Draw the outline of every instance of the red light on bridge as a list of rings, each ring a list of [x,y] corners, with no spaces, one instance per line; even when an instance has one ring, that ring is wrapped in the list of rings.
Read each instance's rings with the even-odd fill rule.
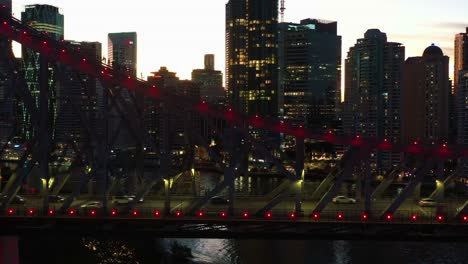
[[[69,215],[75,215],[76,214],[75,210],[69,210]]]
[[[225,216],[226,218],[226,211],[225,213],[224,211],[220,213],[220,216],[224,218]]]
[[[296,217],[295,213],[291,213],[290,216],[291,219],[295,219]]]
[[[361,219],[365,221],[368,220],[368,214],[367,213],[363,213],[361,216]]]
[[[7,25],[8,24],[5,20],[3,23],[3,25]]]
[[[198,211],[198,216],[201,217],[205,216],[204,215],[204,214],[201,210],[199,213]]]
[[[156,217],[160,217],[160,211],[158,210],[157,209],[154,213],[155,218]]]
[[[272,216],[271,212],[267,212],[266,215],[267,218],[271,218]]]
[[[14,210],[13,209],[9,209],[8,212],[9,215],[13,215],[14,214]]]
[[[344,216],[342,213],[338,213],[337,215],[337,219],[340,220],[341,220],[345,217]]]
[[[182,215],[180,211],[177,211],[176,213],[176,217],[180,217]]]
[[[23,31],[23,35],[27,35],[27,32],[25,31]]]
[[[115,209],[111,211],[111,215],[114,216],[118,215],[117,214],[117,211]]]
[[[443,148],[447,148],[448,145],[445,143],[443,144],[442,145]]]
[[[463,221],[468,222],[468,216],[464,216],[462,217]]]
[[[90,213],[90,215],[94,216],[95,214],[96,216],[96,211],[95,210],[91,210]]]
[[[391,221],[392,219],[392,215],[391,214],[387,214],[385,217],[387,221]]]
[[[82,58],[82,62],[84,63],[88,60],[86,58]]]
[[[135,209],[132,213],[133,216],[138,216],[138,213]]]
[[[418,141],[414,141],[413,144],[414,145],[418,145]]]
[[[50,209],[49,211],[48,209],[48,214],[50,215],[54,215],[54,210]]]
[[[319,218],[319,214],[317,213],[313,213],[313,219],[318,220]]]
[[[412,215],[411,217],[412,221],[417,221],[418,219],[417,215]]]
[[[249,215],[248,212],[244,212],[243,215],[244,218],[248,218]]]
[[[437,217],[437,221],[442,222],[444,219],[445,218],[441,215],[438,215]]]
[[[61,50],[62,53],[66,53],[66,50],[64,49]]]
[[[47,45],[47,41],[43,41],[43,45]]]
[[[34,215],[35,212],[34,209],[29,209],[28,212],[29,215]]]
[[[129,76],[128,75],[127,79],[131,79],[133,77]]]

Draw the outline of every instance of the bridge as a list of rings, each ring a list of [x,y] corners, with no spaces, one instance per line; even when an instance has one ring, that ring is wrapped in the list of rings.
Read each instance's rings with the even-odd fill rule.
[[[15,61],[11,49],[5,56],[11,82],[11,89],[6,95],[21,101],[31,118],[32,136],[20,135],[11,119],[11,134],[0,149],[2,157],[9,148],[9,142],[16,138],[23,139],[16,159],[10,159],[12,173],[2,190],[3,198],[0,208],[0,220],[9,228],[0,230],[5,234],[15,234],[41,232],[129,232],[203,237],[216,236],[259,236],[266,234],[286,237],[340,235],[347,237],[381,237],[392,232],[394,238],[404,235],[411,237],[438,237],[467,238],[466,227],[468,212],[466,197],[458,197],[455,203],[444,195],[445,186],[458,173],[468,156],[468,146],[416,142],[407,145],[384,138],[337,135],[331,130],[321,135],[301,126],[292,126],[281,120],[269,119],[237,113],[227,106],[217,106],[152,85],[118,68],[84,56],[78,50],[70,48],[65,41],[52,39],[44,32],[39,32],[11,16],[4,5],[0,9],[0,37],[15,41],[39,55],[39,98],[37,104],[27,85],[24,74]],[[66,142],[54,142],[49,128],[51,113],[49,102],[48,71],[50,66],[59,72],[63,64],[78,74],[97,79],[103,87],[103,110],[94,127],[93,122],[74,105],[74,98],[63,98],[74,110],[89,140],[80,145],[72,140]],[[284,178],[271,192],[260,199],[240,199],[235,190],[235,179],[249,174],[251,155],[261,159],[272,166]],[[327,142],[344,149],[343,156],[313,190],[305,190],[305,141]],[[164,142],[157,146],[145,128],[142,99],[159,103],[166,114],[170,112],[183,121],[183,149],[174,153],[174,126],[166,115],[163,119]],[[196,195],[195,147],[205,149],[216,171],[220,172],[221,180],[204,195]],[[386,173],[376,187],[370,160],[375,152],[400,154],[402,160]],[[434,208],[420,208],[416,204],[423,179],[430,174],[436,178],[436,187],[430,195],[437,203]],[[34,176],[44,184],[26,205],[19,206],[12,204],[23,183]],[[115,185],[122,177],[130,180],[129,194],[136,196],[127,205],[117,207],[109,202]],[[331,200],[351,181],[357,186],[354,195],[357,201],[354,205],[334,205]],[[409,173],[408,181],[395,198],[385,200],[382,195],[402,172]],[[94,209],[82,209],[83,191],[91,182],[96,182],[92,198],[102,203],[102,207]],[[293,158],[289,158],[276,142],[279,134],[291,136],[295,141]],[[183,178],[192,184],[193,195],[181,198],[175,197],[174,185]],[[116,143],[121,128],[127,130],[133,146],[120,151]],[[210,206],[210,199],[226,191],[228,203],[223,208]],[[67,197],[63,203],[53,204],[49,201],[49,194],[62,194]],[[211,133],[203,133],[194,125],[199,118]],[[117,115],[119,121],[118,129],[112,129],[108,122]],[[162,194],[154,198],[147,194],[159,186]],[[67,183],[74,188],[71,192],[64,194],[63,187]],[[446,161],[455,161],[457,168],[447,168]],[[124,153],[118,160],[113,150]],[[129,96],[122,94],[125,89],[132,92]],[[145,197],[143,206],[137,203]],[[79,180],[70,184],[71,177]],[[218,120],[226,124],[220,128]],[[125,166],[126,161],[133,165]]]

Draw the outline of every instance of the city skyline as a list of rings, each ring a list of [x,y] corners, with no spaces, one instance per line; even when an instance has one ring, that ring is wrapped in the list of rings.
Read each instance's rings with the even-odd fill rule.
[[[134,5],[129,5],[123,1],[95,1],[65,2],[57,0],[38,1],[34,0],[13,0],[13,14],[18,18],[25,5],[41,3],[60,7],[65,18],[65,38],[78,41],[98,41],[107,46],[107,33],[134,31],[138,34],[139,49],[138,60],[138,76],[145,77],[161,66],[166,66],[172,71],[176,72],[181,79],[190,79],[191,70],[203,67],[203,56],[208,53],[216,55],[216,68],[224,73],[225,47],[225,5],[228,1],[211,0],[182,2],[181,0],[166,2],[162,4],[139,1],[134,1]],[[371,28],[378,28],[388,34],[389,38],[406,46],[406,57],[420,56],[425,48],[435,42],[450,58],[451,75],[453,75],[453,51],[455,34],[463,32],[468,24],[468,20],[463,15],[462,9],[458,8],[455,0],[446,1],[442,7],[439,1],[432,0],[428,1],[417,0],[410,3],[402,1],[375,1],[363,0],[341,3],[337,0],[314,3],[304,3],[297,0],[286,1],[285,22],[293,22],[308,18],[326,19],[338,22],[338,34],[343,36],[343,54],[345,54],[358,38],[362,38],[365,31]],[[20,49],[16,48],[17,56]],[[105,58],[106,51],[102,50]]]

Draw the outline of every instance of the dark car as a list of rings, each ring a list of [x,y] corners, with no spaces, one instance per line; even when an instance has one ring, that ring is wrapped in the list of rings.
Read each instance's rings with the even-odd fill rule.
[[[48,196],[49,202],[64,202],[65,198],[63,196],[57,195],[50,195]]]
[[[226,199],[222,197],[218,196],[215,196],[210,199],[210,203],[214,205],[225,205],[229,204],[229,200]]]
[[[12,204],[22,204],[26,203],[26,199],[18,195],[16,195],[12,198],[11,203]],[[4,198],[7,196],[1,196]]]

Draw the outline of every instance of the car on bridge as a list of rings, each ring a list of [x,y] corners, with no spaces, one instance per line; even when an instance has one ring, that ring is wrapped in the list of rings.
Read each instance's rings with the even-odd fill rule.
[[[214,205],[227,205],[229,204],[229,200],[224,198],[220,196],[215,196],[210,199],[210,203]]]
[[[89,202],[88,202],[80,206],[80,208],[85,209],[99,209],[103,207],[103,205],[101,201],[91,201]]]
[[[418,202],[419,206],[424,207],[433,207],[437,206],[437,201],[431,198],[424,198],[422,199]]]
[[[63,196],[57,195],[50,195],[48,196],[49,202],[53,203],[58,202],[64,202],[65,198]]]
[[[126,195],[121,195],[123,196],[114,196],[112,200],[112,203],[119,205],[122,205],[130,203],[132,200],[133,202],[134,197]]]
[[[332,200],[333,203],[342,204],[352,204],[356,203],[356,199],[350,198],[346,196],[339,195],[339,196],[334,197]]]
[[[11,200],[10,204],[24,204],[26,203],[26,199],[19,195],[15,195]],[[3,198],[7,197],[6,196],[6,195],[1,196],[3,195],[0,193],[0,196]]]

